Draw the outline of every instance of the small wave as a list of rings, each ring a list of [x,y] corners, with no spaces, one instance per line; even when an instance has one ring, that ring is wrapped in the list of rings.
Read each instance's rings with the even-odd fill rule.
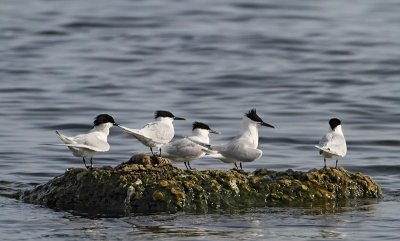
[[[41,93],[46,91],[44,89],[36,88],[30,87],[32,88],[26,87],[18,87],[14,88],[4,88],[0,89],[0,93]]]
[[[63,36],[68,35],[68,32],[57,30],[44,30],[36,32],[37,35],[50,36]]]
[[[387,175],[399,175],[400,171],[400,165],[370,165],[366,166],[362,166],[350,167],[347,168],[351,171],[354,171],[361,172],[378,174],[382,175],[386,174]]]

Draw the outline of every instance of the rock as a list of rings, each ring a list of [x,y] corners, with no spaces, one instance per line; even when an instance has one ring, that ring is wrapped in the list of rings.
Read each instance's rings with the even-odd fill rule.
[[[210,170],[204,171],[179,169],[170,165],[170,160],[146,155],[136,155],[131,158],[129,162],[121,164],[114,168],[108,167],[96,168],[89,170],[78,168],[68,169],[63,175],[56,177],[48,182],[20,195],[20,199],[26,202],[42,205],[59,210],[72,211],[83,214],[114,216],[123,216],[135,213],[176,212],[180,211],[193,212],[228,211],[251,207],[298,205],[302,206],[324,201],[330,202],[364,198],[379,198],[383,195],[380,187],[369,177],[359,173],[353,174],[342,168],[313,169],[307,172],[299,172],[291,170],[280,172],[263,169],[259,169],[250,174],[236,170]]]

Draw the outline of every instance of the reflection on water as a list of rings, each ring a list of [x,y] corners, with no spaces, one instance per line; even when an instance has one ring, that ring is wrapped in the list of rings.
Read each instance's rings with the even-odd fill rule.
[[[291,236],[294,238],[326,238],[330,237],[343,238],[347,235],[344,229],[348,223],[348,218],[354,215],[365,218],[370,215],[374,215],[375,211],[371,202],[367,200],[360,200],[357,204],[353,203],[346,207],[342,207],[340,211],[332,212],[332,209],[328,209],[319,207],[301,208],[279,208],[275,207],[265,208],[249,209],[243,214],[232,215],[214,214],[201,215],[179,214],[169,215],[165,214],[124,218],[124,221],[132,227],[134,233],[149,239],[166,236],[170,238],[179,240],[188,237],[200,240],[205,237],[209,239],[217,238],[222,239],[249,240],[253,239],[276,238],[284,240]],[[290,232],[285,233],[284,228],[290,228]],[[325,209],[328,212],[320,212]]]

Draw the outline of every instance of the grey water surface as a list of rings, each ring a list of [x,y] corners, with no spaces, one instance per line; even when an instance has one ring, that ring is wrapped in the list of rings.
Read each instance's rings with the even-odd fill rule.
[[[0,240],[310,240],[400,240],[400,162],[399,158],[400,128],[400,2],[395,0],[319,1],[314,0],[284,1],[210,1],[160,1],[100,0],[96,1],[0,0]],[[213,143],[223,143],[239,132],[241,115],[253,107],[266,122],[276,125],[277,129],[261,128],[259,148],[263,151],[263,157],[252,163],[244,163],[244,169],[251,172],[257,168],[306,170],[323,167],[323,161],[313,146],[328,129],[328,120],[332,117],[341,118],[348,145],[348,156],[338,164],[349,170],[368,174],[382,186],[385,196],[380,200],[360,200],[345,206],[300,208],[266,208],[250,209],[231,214],[164,214],[118,218],[90,218],[23,203],[8,197],[10,193],[31,188],[61,174],[69,167],[82,167],[82,163],[65,148],[41,145],[47,143],[60,143],[53,131],[60,130],[71,136],[89,130],[94,117],[101,113],[112,114],[119,123],[132,127],[140,127],[151,120],[155,110],[165,109],[190,120],[175,122],[176,138],[190,135],[192,121],[203,121],[224,134],[210,137]],[[114,127],[109,138],[112,150],[95,156],[94,166],[116,165],[129,159],[132,153],[149,151]],[[192,167],[199,169],[229,169],[233,166],[211,159],[203,159],[192,163]]]

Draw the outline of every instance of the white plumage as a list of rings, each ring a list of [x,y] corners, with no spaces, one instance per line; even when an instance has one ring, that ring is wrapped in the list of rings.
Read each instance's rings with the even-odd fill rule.
[[[141,129],[133,129],[120,125],[118,126],[121,128],[128,134],[139,141],[144,145],[150,148],[151,151],[154,155],[152,148],[156,147],[160,149],[160,157],[161,155],[161,147],[169,142],[173,139],[174,135],[174,131],[173,120],[184,120],[184,118],[176,117],[171,113],[167,111],[155,111],[155,122],[148,123]]]
[[[234,163],[236,168],[237,166],[236,162],[240,162],[240,167],[242,170],[242,162],[250,162],[254,161],[258,159],[262,156],[262,150],[257,149],[258,145],[258,126],[265,126],[273,128],[275,127],[266,123],[256,114],[256,110],[252,108],[242,119],[242,129],[240,134],[226,144],[220,145],[213,145],[209,146],[203,145],[209,150],[206,150],[208,156],[214,158],[218,159],[225,163]],[[194,142],[199,143],[194,140]]]
[[[86,168],[90,168],[93,167],[92,160],[93,156],[98,152],[105,152],[109,150],[110,146],[107,140],[109,134],[109,130],[112,126],[116,126],[118,125],[111,116],[105,114],[101,114],[96,117],[94,123],[94,127],[89,133],[85,134],[80,134],[76,136],[71,137],[64,135],[58,131],[55,132],[59,138],[64,144],[50,144],[52,145],[63,146],[67,146],[71,151],[74,156],[83,158],[83,162]],[[85,158],[90,158],[91,165],[87,167],[86,163]]]
[[[192,136],[185,138],[180,139],[167,144],[163,148],[163,156],[170,159],[175,162],[184,162],[187,169],[191,169],[190,163],[191,161],[199,159],[205,155],[204,147],[194,142],[197,142],[205,144],[209,144],[209,133],[219,134],[219,132],[213,130],[207,125],[203,123],[199,122],[193,122]]]
[[[347,147],[341,125],[341,120],[334,118],[329,121],[330,127],[330,131],[321,138],[318,146],[314,146],[320,150],[320,155],[324,156],[324,166],[326,169],[326,159],[336,159],[336,168],[339,159],[345,156],[347,152]]]

